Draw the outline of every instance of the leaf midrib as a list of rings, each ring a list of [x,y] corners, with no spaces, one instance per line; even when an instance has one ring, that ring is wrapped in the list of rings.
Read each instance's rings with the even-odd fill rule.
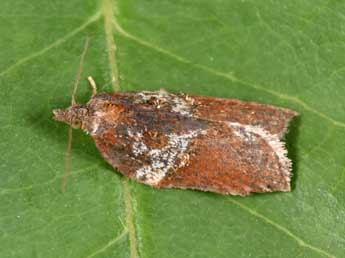
[[[113,10],[113,3],[109,0],[103,0],[102,5],[102,12],[104,19],[104,28],[106,36],[107,48],[111,80],[112,87],[115,92],[120,90],[118,69],[117,68],[116,57],[115,53],[116,47],[114,39],[113,27],[113,23],[116,22]],[[136,235],[133,215],[132,198],[128,180],[127,178],[122,178],[124,204],[125,208],[126,224],[128,229],[129,235],[130,254],[130,258],[139,258],[138,247]]]
[[[286,95],[272,90],[267,89],[262,86],[247,82],[233,76],[213,69],[199,64],[195,64],[191,61],[183,57],[181,57],[169,51],[154,45],[127,32],[117,22],[114,15],[110,16],[103,11],[99,11],[95,15],[91,17],[83,24],[71,32],[39,51],[21,59],[1,72],[0,71],[0,76],[3,76],[19,66],[45,53],[49,50],[62,44],[76,34],[82,31],[92,23],[98,20],[102,15],[105,20],[105,31],[108,31],[106,24],[109,25],[109,21],[114,25],[117,32],[130,39],[146,47],[149,47],[178,61],[192,65],[214,75],[223,77],[232,81],[236,81],[241,82],[249,87],[255,88],[269,93],[282,99],[286,99],[299,105],[306,110],[315,114],[331,123],[337,127],[345,128],[345,123],[336,120],[310,106],[306,103],[293,96]],[[282,228],[294,235],[295,240],[302,246],[313,250],[327,256],[334,257],[321,249],[311,245],[307,244],[302,240],[302,242],[297,241],[300,238],[293,234],[287,229],[276,222],[270,223],[271,220],[247,206],[237,202],[238,206],[242,208],[252,215],[256,216],[267,223],[277,225],[276,229],[285,232]],[[130,194],[126,197],[124,193],[124,196],[126,207],[126,216],[131,218],[130,220],[133,227],[132,234],[128,225],[129,234],[134,236],[134,242],[131,238],[131,250],[132,251],[133,242],[135,243],[136,256],[133,256],[131,252],[131,257],[138,257],[137,246],[135,235],[131,203],[131,198],[127,179],[123,180],[124,192],[127,188]],[[108,54],[113,57],[109,57],[110,68],[112,77],[115,76],[118,78],[118,72],[112,66],[112,64],[116,66],[115,57],[115,50],[110,50],[113,48],[108,48]],[[111,29],[111,33],[106,33],[107,43],[111,39],[110,47],[112,44],[115,48],[115,43],[113,37],[113,32]],[[104,0],[102,5],[113,6],[110,0]],[[130,211],[127,211],[127,205],[129,204]]]

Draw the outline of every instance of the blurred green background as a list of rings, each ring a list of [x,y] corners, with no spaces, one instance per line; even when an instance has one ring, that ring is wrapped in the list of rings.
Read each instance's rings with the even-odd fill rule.
[[[0,96],[0,196],[0,257],[34,257],[207,258],[244,257],[345,257],[345,85],[345,2],[312,0],[296,1],[174,0],[127,1],[95,0],[45,1],[41,0],[2,0],[0,4]],[[60,193],[61,180],[64,170],[68,131],[68,127],[52,120],[51,109],[69,105],[74,79],[78,69],[81,52],[87,35],[92,36],[78,93],[78,102],[86,102],[92,92],[85,78],[91,74],[98,83],[100,91],[127,90],[153,90],[161,88],[195,94],[234,98],[272,104],[293,109],[302,115],[293,122],[286,140],[290,156],[294,163],[293,191],[289,193],[257,194],[244,198],[185,190],[157,190],[125,179],[107,165],[98,152],[91,138],[80,131],[74,131],[71,167],[67,193]],[[111,81],[113,74],[119,81]]]

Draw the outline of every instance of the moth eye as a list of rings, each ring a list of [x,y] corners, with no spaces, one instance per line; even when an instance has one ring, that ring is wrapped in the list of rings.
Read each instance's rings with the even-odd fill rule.
[[[77,129],[81,127],[81,121],[77,119],[76,119],[72,121],[72,127]]]

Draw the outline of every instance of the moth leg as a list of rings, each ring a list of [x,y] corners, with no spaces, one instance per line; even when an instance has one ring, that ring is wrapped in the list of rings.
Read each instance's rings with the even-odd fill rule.
[[[94,80],[90,75],[88,78],[87,78],[91,86],[93,91],[92,96],[93,98],[97,93],[97,88],[96,84]]]

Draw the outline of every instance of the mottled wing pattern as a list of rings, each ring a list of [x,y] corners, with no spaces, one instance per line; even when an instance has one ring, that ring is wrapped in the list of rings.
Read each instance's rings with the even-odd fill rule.
[[[281,108],[275,106],[242,101],[235,99],[229,99],[199,96],[193,96],[194,104],[193,114],[202,119],[208,119],[214,121],[222,121],[235,122],[246,125],[259,126],[269,133],[278,135],[281,138],[284,134],[291,119],[299,114],[298,113],[289,109]]]
[[[88,104],[90,110],[94,109],[106,119],[101,118],[103,126],[94,129],[92,134],[97,146],[106,160],[123,174],[138,181],[159,188],[185,188],[216,192],[224,194],[247,195],[252,192],[289,191],[290,187],[291,162],[286,156],[286,151],[280,139],[289,121],[296,113],[286,109],[275,110],[272,106],[247,103],[235,100],[228,100],[198,97],[189,97],[185,95],[168,93],[164,91],[158,92],[122,93],[97,95]],[[268,121],[269,117],[277,119],[269,125],[263,123],[261,119]],[[249,121],[252,112],[256,112],[256,117]],[[244,110],[234,111],[241,104]],[[107,107],[101,112],[100,107]],[[259,105],[255,110],[254,105]]]
[[[169,173],[184,164],[184,154],[187,150],[190,141],[207,128],[209,121],[194,118],[188,115],[190,108],[185,102],[176,95],[163,91],[159,92],[129,93],[99,94],[89,101],[88,105],[88,109],[97,116],[97,126],[91,126],[90,132],[98,148],[104,157],[113,167],[118,169],[123,174],[129,177],[150,185],[155,185]]]
[[[277,136],[269,134],[260,127],[242,125],[237,123],[227,122],[216,122],[211,124],[204,134],[200,135],[192,140],[185,154],[188,158],[188,164],[169,174],[157,185],[161,187],[186,188],[227,194],[240,195],[244,196],[254,192],[290,191],[291,161],[287,158],[285,148]]]

